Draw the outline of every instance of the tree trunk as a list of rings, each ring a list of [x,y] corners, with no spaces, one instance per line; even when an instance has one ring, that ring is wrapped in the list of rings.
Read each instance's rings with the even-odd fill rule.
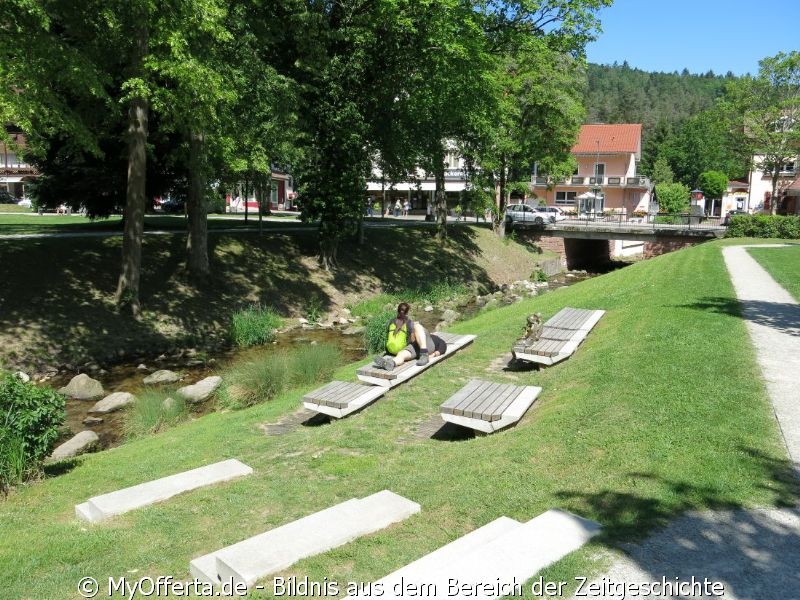
[[[191,132],[189,141],[190,155],[189,184],[187,208],[188,214],[187,258],[189,273],[193,278],[206,279],[210,273],[207,237],[207,208],[205,200],[206,183],[203,152],[204,138],[203,133]]]
[[[443,242],[447,239],[447,200],[445,188],[445,181],[444,150],[441,146],[437,151],[437,154],[434,158],[435,198],[435,211],[437,226],[437,236],[439,240]]]
[[[501,238],[505,236],[505,232],[506,224],[505,217],[507,177],[505,157],[501,157],[499,172],[499,179],[496,185],[496,196],[495,200],[497,208],[495,216],[495,230],[497,234]]]
[[[146,98],[138,97],[131,100],[128,112],[128,167],[122,250],[122,267],[114,300],[119,308],[130,307],[133,316],[138,320],[141,310],[139,293],[140,289],[141,256],[145,206],[146,164],[146,148],[148,133],[148,121],[149,103]],[[143,59],[147,52],[148,40],[148,31],[144,27],[139,32],[133,59],[133,72],[140,72]]]

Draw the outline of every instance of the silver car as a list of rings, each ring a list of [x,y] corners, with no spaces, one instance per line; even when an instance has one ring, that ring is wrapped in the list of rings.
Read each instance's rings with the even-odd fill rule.
[[[556,219],[555,215],[545,210],[545,207],[536,207],[525,204],[512,204],[507,206],[505,219],[507,225],[512,226],[527,227],[525,226],[543,225],[546,223],[554,223]]]

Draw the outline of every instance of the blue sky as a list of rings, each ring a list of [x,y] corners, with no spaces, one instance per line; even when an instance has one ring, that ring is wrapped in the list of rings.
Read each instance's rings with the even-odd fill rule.
[[[612,6],[599,12],[603,30],[597,41],[589,44],[586,49],[588,62],[600,64],[627,63],[632,67],[648,71],[679,72],[686,68],[692,73],[701,74],[710,71],[723,75],[729,70],[736,75],[757,74],[759,60],[782,51],[800,50],[800,31],[798,27],[798,4],[793,0],[615,0]]]

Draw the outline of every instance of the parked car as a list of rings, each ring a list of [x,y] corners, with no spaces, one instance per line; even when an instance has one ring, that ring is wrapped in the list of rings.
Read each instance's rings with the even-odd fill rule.
[[[513,227],[528,227],[536,225],[542,225],[546,223],[552,223],[556,221],[555,215],[543,209],[546,207],[536,207],[525,204],[512,204],[507,206],[506,210],[505,219],[507,225]]]
[[[553,217],[554,221],[559,221],[566,220],[567,216],[566,215],[561,208],[554,206],[548,206],[544,207],[539,207],[539,210],[547,213]]]
[[[185,201],[178,199],[169,199],[169,200],[162,202],[160,207],[162,212],[172,214],[181,214],[185,212]]]
[[[729,226],[731,221],[732,217],[739,215],[748,215],[749,213],[744,210],[730,210],[724,218],[723,223],[724,226]]]
[[[17,203],[17,205],[26,208],[32,208],[32,202],[30,198],[24,198],[21,200]]]

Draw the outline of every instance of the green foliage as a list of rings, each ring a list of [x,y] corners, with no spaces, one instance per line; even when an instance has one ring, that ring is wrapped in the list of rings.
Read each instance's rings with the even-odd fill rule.
[[[136,402],[126,411],[125,428],[127,437],[136,438],[159,432],[172,426],[186,419],[188,415],[188,411],[185,400],[180,395],[163,390],[147,389],[137,395]]]
[[[727,190],[728,182],[728,178],[725,173],[718,171],[706,171],[701,173],[697,181],[697,185],[704,193],[705,197],[712,199],[721,199]]]
[[[18,436],[14,435],[7,429],[0,429],[0,492],[7,493],[8,488],[22,482],[26,479],[29,468],[29,462],[26,458],[25,448],[22,440]]]
[[[548,278],[547,274],[541,269],[537,269],[531,276],[532,280],[536,282],[547,282]]]
[[[341,353],[337,346],[330,344],[313,344],[301,346],[290,353],[289,368],[289,382],[294,386],[303,386],[315,383],[320,383],[329,379],[341,360]]]
[[[659,156],[656,160],[651,173],[650,177],[654,184],[672,184],[674,181],[674,175],[668,161],[665,157]]]
[[[324,343],[280,352],[265,353],[251,360],[238,363],[223,376],[223,384],[218,393],[219,402],[224,408],[240,409],[270,400],[290,386],[301,386],[326,380],[337,367],[340,355],[336,347]]]
[[[387,306],[395,306],[401,302],[401,296],[394,294],[386,293],[382,293],[348,306],[353,316],[362,317],[369,317],[385,310]]]
[[[368,354],[384,353],[387,337],[387,324],[396,314],[394,310],[388,311],[374,315],[366,324],[364,334],[365,345]]]
[[[686,185],[679,183],[661,184],[656,185],[656,193],[660,212],[673,213],[686,212],[689,207],[690,190]]]
[[[232,316],[230,335],[232,341],[236,346],[246,347],[271,342],[275,337],[275,331],[282,325],[282,319],[274,310],[268,307],[264,307],[259,304],[254,304],[249,307],[238,310]]]
[[[18,438],[23,446],[26,463],[35,469],[48,454],[52,445],[58,437],[58,430],[65,418],[65,402],[63,397],[52,389],[23,382],[13,375],[7,374],[0,381],[0,431],[8,444],[12,438]]]
[[[321,300],[316,292],[312,292],[304,308],[304,314],[306,319],[311,323],[317,323],[322,318],[323,312],[323,306]]]
[[[726,233],[726,237],[778,238],[783,239],[800,239],[800,216],[758,215],[736,215],[731,218],[731,222]]]

